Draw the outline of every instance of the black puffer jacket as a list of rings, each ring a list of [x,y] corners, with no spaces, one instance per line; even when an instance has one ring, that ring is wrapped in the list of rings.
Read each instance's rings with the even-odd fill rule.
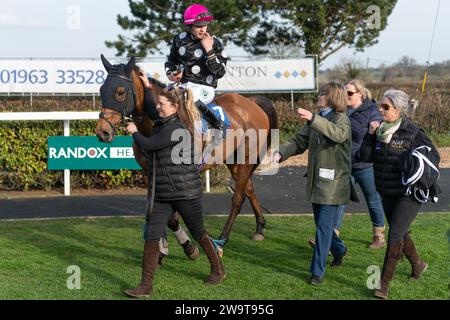
[[[182,142],[182,138],[172,142],[172,133],[178,129],[183,129],[187,131],[185,126],[179,119],[176,114],[172,116],[155,121],[155,126],[152,130],[150,137],[146,137],[137,132],[133,134],[134,140],[140,149],[147,152],[149,156],[148,166],[149,188],[151,188],[153,165],[153,152],[156,152],[156,178],[155,201],[166,202],[178,200],[185,200],[197,198],[202,195],[202,184],[199,171],[198,166],[194,161],[194,152],[189,153],[187,159],[179,164],[175,163],[171,156],[172,150],[176,147],[180,147],[179,143]],[[191,150],[194,150],[193,138],[191,140]]]
[[[376,188],[381,196],[392,197],[399,197],[405,195],[407,187],[402,184],[401,158],[404,153],[421,145],[432,145],[432,143],[423,130],[418,127],[408,119],[403,118],[399,128],[393,135],[389,144],[382,143],[376,139],[376,135],[368,135],[364,141],[361,148],[360,153],[361,160],[365,162],[374,162],[374,172]]]
[[[214,37],[213,49],[209,52],[205,52],[200,40],[195,38],[190,32],[183,32],[174,38],[168,59],[164,66],[167,74],[174,71],[180,67],[184,68],[181,83],[191,82],[216,88],[218,79],[222,78],[225,74],[226,70],[227,56],[223,50],[224,48],[220,40]]]

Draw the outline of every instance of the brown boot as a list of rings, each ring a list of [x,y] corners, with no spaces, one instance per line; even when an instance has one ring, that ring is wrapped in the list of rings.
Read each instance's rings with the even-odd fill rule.
[[[389,284],[393,278],[397,265],[398,261],[402,258],[403,245],[405,244],[401,241],[393,245],[388,244],[384,260],[384,264],[380,281],[380,288],[374,291],[374,296],[383,299],[387,299],[389,292]]]
[[[421,260],[417,252],[414,244],[412,240],[409,235],[409,231],[408,233],[404,239],[404,247],[403,251],[406,257],[410,263],[412,267],[412,271],[410,276],[410,280],[416,280],[420,278],[421,274],[422,274],[427,270],[428,266],[429,265],[422,260]]]
[[[135,288],[125,290],[125,294],[131,297],[139,298],[142,297],[147,297],[151,295],[153,291],[153,280],[154,274],[158,264],[159,256],[159,240],[148,240],[145,241],[143,258],[142,277],[141,283]]]
[[[200,239],[199,243],[203,249],[211,265],[211,273],[207,279],[205,283],[212,284],[218,284],[224,279],[226,275],[224,266],[222,261],[215,249],[214,245],[212,241],[207,234],[204,234],[202,238]]]
[[[385,236],[384,238],[385,232],[385,228],[384,226],[382,227],[373,227],[373,240],[371,244],[369,246],[370,249],[376,249],[383,248],[385,245]]]

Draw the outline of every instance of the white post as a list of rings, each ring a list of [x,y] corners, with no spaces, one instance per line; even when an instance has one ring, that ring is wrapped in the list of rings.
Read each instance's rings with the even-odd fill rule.
[[[291,105],[293,111],[294,109],[294,93],[292,89],[291,91]]]
[[[206,192],[209,193],[210,191],[210,171],[208,170],[207,169],[205,173],[206,183]]]
[[[70,171],[69,169],[65,169],[64,172],[64,195],[66,196],[70,196]],[[70,120],[64,120],[64,136],[70,136]]]

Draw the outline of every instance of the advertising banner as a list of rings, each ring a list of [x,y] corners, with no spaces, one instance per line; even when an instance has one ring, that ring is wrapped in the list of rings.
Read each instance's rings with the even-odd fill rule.
[[[44,93],[97,94],[107,75],[100,60],[83,60],[59,59],[55,60],[37,59],[22,59],[12,60],[0,59],[0,93]],[[309,58],[282,60],[260,60],[238,61],[230,60],[227,65],[227,71],[225,76],[219,80],[218,91],[223,92],[293,91],[298,92],[315,91],[317,86],[316,71],[316,60],[313,56]],[[149,77],[155,78],[165,83],[169,83],[164,70],[164,61],[154,62],[145,61],[137,63],[147,71]]]
[[[135,160],[132,146],[133,140],[131,136],[118,136],[110,143],[104,143],[99,141],[97,137],[93,136],[50,136],[48,139],[48,170],[61,170],[65,169],[80,170],[113,170],[120,169],[139,170],[141,168]]]

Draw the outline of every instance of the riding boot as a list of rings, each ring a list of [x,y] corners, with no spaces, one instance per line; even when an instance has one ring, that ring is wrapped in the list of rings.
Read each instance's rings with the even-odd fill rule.
[[[371,244],[369,246],[370,249],[377,249],[381,248],[385,246],[385,236],[384,238],[385,232],[385,228],[384,226],[382,227],[373,227],[373,240]]]
[[[374,296],[383,299],[387,299],[389,292],[389,285],[393,278],[395,273],[398,262],[401,258],[404,244],[403,240],[393,245],[388,244],[387,249],[385,255],[383,267],[380,282],[380,288],[374,291]]]
[[[153,292],[153,279],[155,271],[157,268],[159,256],[159,240],[146,240],[144,247],[143,261],[142,272],[142,276],[141,283],[137,287],[130,289],[125,290],[125,294],[131,297],[137,298],[150,296]]]
[[[216,117],[214,113],[207,107],[207,105],[200,100],[198,100],[194,103],[202,114],[212,126],[214,128],[221,131],[223,136],[224,137],[225,137],[226,131],[226,126],[224,122],[220,119]]]
[[[221,259],[217,253],[214,244],[206,232],[199,241],[199,243],[203,249],[211,265],[211,273],[208,277],[206,281],[207,284],[218,284],[224,279],[226,275],[225,270],[223,263]]]
[[[428,264],[422,260],[420,258],[417,252],[414,244],[408,232],[404,239],[404,247],[403,252],[410,263],[412,267],[412,271],[410,276],[410,280],[416,280],[420,278],[421,274],[425,272],[428,268]]]

